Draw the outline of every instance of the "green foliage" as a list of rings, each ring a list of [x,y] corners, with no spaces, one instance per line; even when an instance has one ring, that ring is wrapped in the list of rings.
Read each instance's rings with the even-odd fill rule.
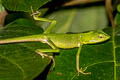
[[[107,17],[105,13],[106,13],[105,10],[104,6],[97,6],[81,7],[80,6],[78,7],[67,9],[61,9],[57,10],[50,14],[48,14],[46,18],[53,19],[55,19],[57,22],[56,26],[53,30],[53,32],[58,33],[74,32],[82,32],[92,30],[102,29],[106,27],[107,27],[108,21],[107,22]],[[41,27],[43,27],[45,29],[50,25],[45,22],[44,23]],[[39,26],[39,21],[38,24]]]
[[[2,1],[0,0],[0,13],[4,11],[5,9],[3,5],[2,6]]]
[[[30,43],[25,43],[11,44],[1,45],[0,52],[0,75],[1,73],[0,78],[2,80],[32,80],[40,74],[50,62],[50,60],[51,59],[47,58],[42,59],[41,56],[35,53],[35,50],[39,48],[45,48],[49,46],[42,44],[38,42],[31,42],[33,43],[28,44]],[[43,32],[41,28],[32,24],[30,21],[22,19],[18,19],[20,20],[17,20],[13,22],[8,25],[7,25],[5,29],[1,30],[0,35],[1,38],[0,39],[10,38],[13,37],[24,36],[28,35],[39,34]]]
[[[120,4],[117,6],[117,10],[120,12]]]
[[[34,7],[32,8],[36,10],[48,2],[52,0],[2,0],[2,2],[5,8],[12,11],[22,11],[26,12],[31,11],[31,6]]]
[[[47,75],[47,79],[45,80],[115,80],[119,79],[119,73],[120,75],[119,67],[120,63],[119,56],[119,49],[120,43],[119,45],[120,35],[120,14],[118,13],[116,17],[116,22],[117,26],[114,32],[110,27],[103,30],[111,36],[111,39],[105,42],[97,44],[91,45],[83,45],[82,51],[80,57],[80,68],[84,68],[84,67],[88,66],[88,69],[85,71],[93,73],[90,75],[84,75],[80,74],[80,77],[76,75],[77,71],[76,70],[76,62],[75,58],[76,56],[77,48],[64,50],[66,49],[61,49],[59,54],[55,55],[55,61],[56,63],[55,70]],[[0,48],[0,78],[2,80],[32,80],[40,74],[41,77],[41,75],[50,62],[50,59],[46,57],[43,60],[40,55],[36,54],[34,50],[39,49],[49,48],[49,46],[45,44],[43,44],[39,42],[31,42],[29,43],[24,43],[6,44],[2,44]],[[102,6],[89,6],[87,7],[82,6],[78,7],[63,9],[59,9],[50,13],[46,13],[45,17],[47,18],[56,20],[57,22],[55,29],[51,32],[56,33],[79,32],[82,32],[91,30],[102,29],[106,27],[108,23],[105,11],[105,8]],[[37,22],[38,27],[35,24],[28,20],[24,19],[19,19],[15,21],[6,25],[0,32],[0,39],[4,39],[9,38],[23,36],[37,34],[42,34],[43,30],[39,27],[41,27],[44,29],[49,26],[49,23],[45,22]],[[35,10],[36,9],[41,6],[48,2],[50,0],[39,0],[24,2],[24,5],[22,0],[17,1],[15,0],[3,0],[3,4],[8,10],[19,11],[29,11],[30,9],[31,4]],[[38,80],[42,80],[43,76]],[[14,6],[12,2],[14,2]]]

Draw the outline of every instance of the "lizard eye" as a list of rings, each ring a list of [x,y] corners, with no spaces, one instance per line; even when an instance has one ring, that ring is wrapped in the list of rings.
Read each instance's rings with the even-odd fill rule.
[[[97,36],[100,38],[103,38],[103,36],[101,35]]]

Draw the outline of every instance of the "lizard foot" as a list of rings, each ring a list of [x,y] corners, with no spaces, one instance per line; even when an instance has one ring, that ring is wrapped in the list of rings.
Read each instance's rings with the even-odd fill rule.
[[[76,71],[78,71],[78,77],[80,73],[86,75],[91,74],[91,72],[86,72],[84,71],[88,68],[86,66],[83,70],[82,68]]]
[[[31,16],[37,15],[38,16],[42,13],[38,11],[31,13]]]
[[[47,57],[51,59],[53,63],[53,70],[55,67],[55,61],[53,57],[54,56],[50,56],[44,53],[42,53],[36,50],[35,52],[41,56],[42,58]]]
[[[34,51],[42,57],[42,58],[46,57],[50,57],[48,55],[37,51]]]
[[[34,12],[32,6],[31,7],[31,13],[32,11],[31,16],[37,15],[38,16],[42,13],[38,11]]]

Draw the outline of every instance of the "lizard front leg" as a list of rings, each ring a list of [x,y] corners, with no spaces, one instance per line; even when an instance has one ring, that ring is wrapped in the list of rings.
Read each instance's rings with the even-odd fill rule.
[[[84,72],[87,68],[86,66],[83,70],[82,67],[80,70],[79,65],[79,60],[81,49],[83,44],[79,44],[78,51],[76,55],[76,68],[78,72],[78,77],[79,75],[79,73],[86,74],[91,74],[91,72]]]

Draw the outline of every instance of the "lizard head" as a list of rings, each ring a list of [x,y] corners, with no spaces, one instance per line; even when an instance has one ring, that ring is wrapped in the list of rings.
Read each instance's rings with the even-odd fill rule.
[[[100,30],[96,31],[91,31],[85,34],[86,40],[85,37],[83,41],[84,43],[85,44],[90,44],[99,43],[107,40],[111,37],[109,35],[104,32]]]

